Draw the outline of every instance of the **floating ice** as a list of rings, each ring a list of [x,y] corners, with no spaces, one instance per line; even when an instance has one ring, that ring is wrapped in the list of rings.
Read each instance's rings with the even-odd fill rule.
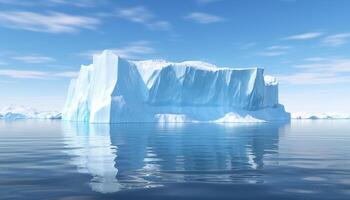
[[[27,119],[61,119],[61,113],[56,111],[53,111],[39,112],[32,108],[19,105],[13,105],[2,108],[0,111],[0,119],[10,120]]]
[[[264,70],[260,68],[243,69],[219,68],[214,65],[198,61],[189,61],[177,63],[160,60],[131,61],[121,58],[108,49],[99,55],[94,55],[92,65],[82,65],[78,78],[72,80],[69,87],[67,98],[63,111],[63,120],[82,121],[94,123],[143,122],[256,122],[276,120],[290,120],[290,115],[278,101],[278,84],[275,78],[263,75]]]
[[[321,119],[350,119],[350,114],[340,113],[331,112],[321,113],[315,113],[299,112],[295,112],[297,113],[292,113],[292,118],[295,119],[314,119],[312,120]]]

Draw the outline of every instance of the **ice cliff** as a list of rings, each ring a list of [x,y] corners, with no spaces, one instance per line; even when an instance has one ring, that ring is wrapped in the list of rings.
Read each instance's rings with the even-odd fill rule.
[[[260,68],[244,69],[220,68],[210,64],[198,61],[189,61],[178,63],[169,62],[161,60],[131,61],[122,58],[106,49],[102,54],[94,55],[92,64],[81,67],[79,75],[76,79],[71,80],[65,105],[62,113],[65,120],[78,121],[83,121],[95,123],[144,122],[251,122],[278,120],[290,120],[290,115],[278,101],[278,84],[274,77],[264,76],[264,70]]]

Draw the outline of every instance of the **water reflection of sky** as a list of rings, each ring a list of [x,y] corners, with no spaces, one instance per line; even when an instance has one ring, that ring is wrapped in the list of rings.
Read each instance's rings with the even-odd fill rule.
[[[75,165],[80,173],[86,173],[92,176],[89,184],[92,190],[103,193],[107,193],[134,188],[160,187],[164,184],[180,182],[231,183],[237,182],[242,183],[254,183],[263,182],[261,170],[267,162],[265,158],[278,153],[279,132],[290,125],[280,124],[220,124],[171,124],[163,125],[148,123],[150,124],[82,124],[65,122],[62,127],[65,138],[65,153],[71,156],[71,164]]]

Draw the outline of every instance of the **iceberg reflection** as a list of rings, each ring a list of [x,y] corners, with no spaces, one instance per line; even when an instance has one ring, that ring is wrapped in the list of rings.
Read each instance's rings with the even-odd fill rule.
[[[71,164],[77,166],[78,172],[90,174],[93,178],[89,184],[92,190],[97,192],[108,193],[115,192],[120,190],[120,185],[116,177],[118,170],[115,166],[115,160],[117,153],[117,148],[111,144],[109,132],[109,126],[103,125],[94,125],[75,123],[71,123],[63,122],[63,132],[66,139],[65,143],[67,147],[66,153],[72,156]]]
[[[121,190],[137,188],[159,187],[169,183],[184,182],[205,182],[220,183],[224,182],[255,183],[263,181],[261,170],[275,159],[270,158],[277,154],[278,150],[279,135],[287,125],[270,123],[248,124],[181,124],[181,126],[160,126],[154,123],[134,124],[84,124],[64,122],[63,129],[66,139],[66,153],[72,156],[71,163],[76,166],[79,172],[89,174],[93,177],[89,183],[92,190],[104,193],[116,192]]]

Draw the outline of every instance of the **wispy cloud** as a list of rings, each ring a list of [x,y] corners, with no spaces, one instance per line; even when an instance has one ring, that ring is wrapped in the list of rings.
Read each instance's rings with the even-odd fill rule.
[[[281,39],[285,40],[307,40],[319,37],[324,34],[320,32],[307,32],[309,33],[305,33],[294,35],[288,36],[284,38]]]
[[[9,63],[2,61],[0,61],[0,66],[3,65],[7,65]]]
[[[0,4],[11,5],[22,6],[26,6],[31,5],[33,4],[27,1],[21,0],[0,0]]]
[[[42,56],[18,56],[16,57],[11,58],[17,60],[28,63],[44,63],[54,61],[55,59],[50,57]]]
[[[287,54],[287,50],[291,48],[290,46],[280,45],[273,45],[268,47],[264,50],[257,53],[257,55],[261,56],[272,57],[279,56]]]
[[[288,52],[283,51],[279,51],[275,50],[271,51],[272,50],[270,50],[266,51],[258,52],[257,55],[269,57],[280,56],[280,55],[284,55]]]
[[[325,46],[330,46],[335,47],[340,46],[347,43],[350,38],[350,33],[340,33],[342,34],[337,34],[328,36],[326,37],[322,40],[322,44],[327,45]]]
[[[316,57],[314,58],[307,58],[307,63],[291,66],[294,68],[299,70],[299,72],[293,74],[287,75],[278,76],[281,81],[291,84],[329,84],[346,82],[350,82],[350,58],[320,58]]]
[[[73,0],[75,1],[69,0],[34,0],[36,1],[28,0],[0,0],[0,4],[8,5],[23,6],[45,6],[49,7],[56,6],[65,6],[84,7],[93,7],[99,5],[104,4],[109,0]]]
[[[278,45],[272,45],[274,46],[270,46],[265,49],[269,50],[286,50],[292,48],[290,46]]]
[[[168,30],[171,28],[171,24],[167,21],[162,20],[158,20],[155,16],[150,10],[145,7],[141,6],[136,6],[138,7],[132,7],[120,9],[117,10],[117,16],[124,19],[137,23],[142,24],[149,28],[153,30]]]
[[[208,24],[212,23],[221,22],[225,20],[225,19],[219,16],[214,15],[206,13],[198,12],[193,12],[185,16],[185,18],[201,24]]]
[[[76,77],[78,73],[78,72],[71,71],[59,72],[47,72],[43,71],[23,70],[3,69],[0,69],[0,76],[11,77],[9,78],[28,79],[46,79],[65,78],[69,78]]]
[[[54,77],[58,77],[69,78],[74,78],[78,76],[79,72],[77,71],[66,71],[62,72],[57,72],[53,74]]]
[[[138,56],[139,55],[150,54],[155,52],[154,48],[152,47],[151,46],[151,42],[147,41],[135,41],[137,42],[133,42],[123,47],[115,48],[111,48],[112,51],[119,56],[126,58],[134,58]],[[95,54],[101,53],[104,50],[91,50],[80,54],[82,55],[91,58]]]
[[[59,12],[50,12],[45,14],[41,13],[30,12],[24,11],[5,11],[0,13],[0,25],[6,27],[12,28],[38,32],[57,33],[70,33],[79,31],[81,29],[95,29],[98,24],[100,24],[100,19],[85,16],[71,15]]]
[[[152,20],[154,16],[153,15],[148,9],[142,6],[140,6],[136,7],[126,8],[118,10],[118,15],[121,17],[134,22],[141,23],[146,23],[151,20]]]
[[[72,0],[49,0],[49,3],[60,5],[64,5],[80,7],[93,7],[99,4],[104,3],[105,3],[105,0]]]
[[[322,57],[311,57],[303,59],[306,61],[313,62],[323,61],[328,60],[326,58]]]
[[[296,68],[307,70],[310,71],[314,71],[326,73],[341,73],[346,72],[350,73],[350,58],[325,58],[322,60],[311,61],[310,63],[301,64],[293,66]]]
[[[136,55],[145,54],[149,54],[154,53],[155,50],[149,45],[152,44],[148,41],[136,41],[138,42],[133,42],[126,46],[125,47],[113,49],[115,52],[115,53],[124,57],[132,57]]]
[[[350,81],[350,75],[340,76],[336,74],[313,73],[310,72],[301,72],[303,73],[298,73],[290,75],[282,76],[277,76],[279,81],[290,84],[295,85],[311,85],[326,84],[345,83],[349,83]]]

